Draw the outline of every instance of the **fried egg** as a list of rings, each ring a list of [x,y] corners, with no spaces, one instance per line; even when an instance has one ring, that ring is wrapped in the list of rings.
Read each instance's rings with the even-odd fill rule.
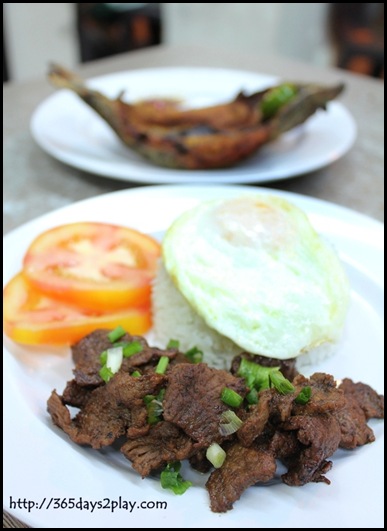
[[[234,342],[241,350],[283,360],[299,356],[325,343],[336,343],[342,333],[349,302],[349,284],[342,264],[335,249],[316,232],[305,213],[287,200],[276,196],[260,194],[249,194],[230,199],[206,201],[181,215],[169,228],[162,243],[163,262],[168,275],[190,306],[210,328]]]

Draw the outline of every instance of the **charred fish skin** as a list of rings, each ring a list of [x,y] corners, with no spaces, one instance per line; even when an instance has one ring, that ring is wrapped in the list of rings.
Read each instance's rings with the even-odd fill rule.
[[[72,72],[55,63],[49,67],[48,79],[55,88],[71,90],[98,114],[109,125],[124,144],[154,165],[175,169],[199,170],[232,167],[256,153],[260,147],[276,139],[284,133],[303,123],[320,109],[325,110],[329,102],[339,96],[345,88],[343,83],[330,86],[291,82],[267,88],[249,95],[241,92],[230,102],[204,108],[185,110],[180,109],[178,103],[167,100],[152,100],[133,104],[123,101],[123,92],[119,93],[116,98],[109,98],[100,92],[88,87],[86,83]],[[284,86],[292,86],[294,94],[267,118],[262,110],[262,102],[274,91],[280,90]]]

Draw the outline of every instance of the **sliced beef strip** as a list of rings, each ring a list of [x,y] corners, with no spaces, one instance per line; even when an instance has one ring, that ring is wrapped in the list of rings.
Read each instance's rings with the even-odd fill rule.
[[[251,446],[254,440],[262,434],[269,420],[271,412],[271,404],[273,396],[276,392],[274,389],[268,389],[260,392],[258,404],[251,406],[248,414],[242,425],[237,432],[237,436],[243,446]]]
[[[268,481],[274,477],[276,469],[276,461],[274,455],[267,448],[252,446],[247,448],[237,443],[228,449],[226,459],[221,468],[212,472],[206,484],[210,497],[211,511],[222,513],[232,509],[233,503],[239,499],[244,491],[249,487],[259,482],[264,482]]]
[[[224,387],[228,387],[244,397],[247,391],[243,379],[234,377],[227,371],[211,368],[203,362],[198,364],[178,364],[167,374],[168,382],[163,403],[164,419],[175,424],[185,431],[191,438],[205,446],[209,446],[212,442],[219,442],[224,438],[219,431],[222,413],[231,408],[221,401],[221,393]]]
[[[149,428],[147,421],[147,412],[143,397],[149,394],[157,394],[166,377],[156,374],[134,378],[125,373],[118,373],[105,385],[97,388],[92,391],[85,405],[72,420],[69,411],[62,399],[54,390],[48,401],[48,410],[54,423],[64,430],[75,443],[83,445],[88,445],[97,449],[111,444],[119,437],[132,430],[143,435]]]
[[[157,395],[165,383],[166,379],[164,375],[154,373],[146,374],[140,377],[132,378],[128,373],[118,372],[107,385],[110,385],[110,392],[119,406],[124,406],[131,410],[131,424],[128,428],[126,434],[129,437],[143,436],[149,429],[149,425],[147,421],[148,412],[143,398],[147,395]]]
[[[315,373],[309,379],[299,374],[294,378],[293,383],[295,388],[294,392],[284,395],[280,394],[274,388],[262,390],[259,394],[259,399],[258,404],[251,407],[242,427],[238,431],[238,438],[244,446],[250,446],[256,438],[260,436],[264,431],[268,422],[277,427],[293,415],[310,415],[323,413],[331,411],[337,411],[343,408],[345,404],[345,400],[343,392],[337,389],[336,384],[332,376],[321,373]],[[312,393],[310,400],[304,405],[298,405],[295,400],[300,391],[307,386],[311,387]]]
[[[143,477],[148,476],[153,471],[157,470],[171,462],[183,460],[189,458],[195,451],[195,446],[192,440],[181,430],[176,426],[168,422],[162,421],[152,427],[146,435],[128,441],[121,447],[121,451],[126,458],[131,461],[134,469]]]
[[[125,434],[126,428],[131,422],[131,414],[130,410],[124,407],[118,407],[114,400],[106,393],[106,386],[94,390],[84,409],[82,409],[72,421],[68,408],[64,405],[60,396],[54,390],[48,401],[48,410],[54,423],[58,426],[76,443],[82,445],[89,445],[93,448],[98,449],[104,446],[110,445],[119,437]]]
[[[141,374],[148,374],[153,372],[161,356],[165,356],[169,358],[169,363],[166,372],[167,373],[171,370],[174,365],[181,363],[191,363],[187,357],[182,353],[175,349],[164,350],[147,345],[143,347],[143,351],[124,359],[121,367],[121,371],[133,373],[132,372],[136,370],[141,371]]]
[[[295,431],[284,431],[277,428],[272,437],[269,444],[269,448],[278,459],[282,461],[288,460],[292,457],[299,453],[303,447],[297,438],[297,435]]]
[[[380,418],[384,416],[384,397],[378,394],[368,385],[361,383],[355,384],[351,379],[345,379],[338,387],[332,375],[321,373],[315,373],[308,379],[301,375],[297,376],[293,383],[299,387],[310,385],[312,389],[312,399],[304,406],[294,406],[293,414],[312,415],[327,412],[331,412],[339,422],[341,433],[340,447],[349,449],[366,444],[375,440],[372,429],[367,424],[367,420],[372,417]]]
[[[234,357],[231,364],[230,372],[236,376],[240,365],[242,357],[257,364],[266,367],[279,367],[279,369],[286,379],[287,378],[291,382],[298,373],[296,366],[296,359],[292,358],[287,360],[280,360],[255,354],[251,354],[246,352],[242,352],[241,354]]]
[[[325,373],[315,373],[309,378],[299,375],[295,378],[293,382],[297,389],[295,394],[297,394],[306,386],[310,386],[312,393],[310,400],[304,405],[299,405],[294,402],[293,414],[310,415],[340,411],[344,407],[346,402],[343,391],[338,388],[333,376]]]
[[[355,384],[350,378],[344,378],[338,389],[343,390],[347,399],[355,400],[364,412],[366,419],[374,418],[383,419],[384,417],[384,396],[379,394],[368,385],[360,382]]]
[[[272,422],[276,425],[284,421],[291,416],[292,412],[294,408],[294,401],[298,393],[298,389],[296,388],[295,392],[284,395],[280,394],[273,389],[272,388],[273,394],[270,406],[271,408],[271,413],[270,417]]]
[[[138,377],[131,377],[128,373],[118,372],[113,377],[106,385],[108,391],[115,399],[119,405],[124,405],[129,408],[140,407],[144,404],[143,398],[147,395],[157,395],[161,388],[166,382],[166,377],[165,375],[154,373],[145,375]]]
[[[64,404],[79,408],[79,409],[83,408],[90,397],[92,391],[96,388],[93,386],[80,386],[74,378],[73,380],[69,381],[66,386],[61,397]]]
[[[100,354],[115,345],[108,338],[109,329],[99,329],[89,334],[72,347],[72,354],[75,364],[74,375],[76,383],[81,386],[98,386],[104,383],[99,374],[101,366],[100,361]],[[129,334],[125,334],[118,342],[131,342],[138,341],[142,346],[142,351],[124,359],[122,363],[120,371],[125,372],[132,372],[139,369],[141,373],[146,373],[151,372],[161,356],[166,356],[170,358],[171,362],[171,366],[175,363],[189,363],[189,360],[181,353],[175,349],[162,350],[156,347],[150,347],[145,339],[141,336],[133,336]]]
[[[334,414],[340,425],[341,434],[340,447],[346,449],[351,449],[374,441],[375,437],[372,429],[367,424],[367,419],[363,410],[355,400],[349,398],[346,401],[346,406],[342,409]]]
[[[325,460],[329,457],[338,449],[341,438],[341,433],[340,426],[334,415],[322,414],[320,415],[300,415],[291,417],[281,425],[282,429],[291,431],[296,430],[296,436],[298,440],[304,447],[300,452],[292,456],[285,458],[284,462],[288,468],[288,472],[282,476],[282,480],[288,485],[293,486],[302,486],[309,482],[324,482],[329,484],[331,482],[323,475],[331,468],[332,463]]]
[[[101,367],[100,360],[101,353],[113,345],[106,335],[112,330],[106,329],[98,329],[83,338],[71,348],[73,360],[75,364],[74,373],[74,377],[77,384],[81,386],[98,386],[103,384],[103,380],[99,377],[99,371]]]
[[[343,410],[334,413],[339,422],[341,430],[341,436],[340,447],[347,449],[351,449],[374,441],[375,437],[373,431],[367,424],[367,420],[371,418],[384,418],[384,397],[380,395],[369,386],[362,383],[354,383],[351,379],[345,378],[338,388],[344,392],[346,404]]]

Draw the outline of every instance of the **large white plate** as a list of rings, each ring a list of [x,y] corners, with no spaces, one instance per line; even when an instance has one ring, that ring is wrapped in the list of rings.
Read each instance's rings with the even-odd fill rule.
[[[53,426],[46,410],[46,401],[54,387],[62,392],[66,381],[72,378],[72,364],[69,355],[61,356],[46,348],[24,348],[4,339],[4,508],[34,527],[54,528],[128,528],[235,528],[249,527],[276,528],[383,528],[383,443],[384,421],[371,421],[376,437],[376,442],[350,452],[338,451],[333,458],[334,466],[328,475],[333,484],[309,484],[301,488],[289,487],[279,482],[269,486],[253,487],[247,490],[231,511],[225,514],[215,514],[210,511],[208,495],[204,487],[205,477],[193,472],[184,472],[195,484],[181,497],[162,489],[156,479],[142,479],[131,470],[130,463],[114,450],[97,451],[75,445],[60,430]],[[383,225],[367,217],[329,203],[289,193],[273,191],[277,195],[286,197],[305,210],[316,228],[337,247],[348,274],[352,288],[352,300],[344,337],[338,354],[307,372],[328,371],[338,378],[347,377],[370,384],[379,392],[383,392]],[[178,214],[205,198],[228,196],[258,188],[238,186],[151,186],[105,195],[77,203],[39,218],[15,230],[4,238],[4,283],[18,271],[27,246],[39,232],[62,223],[89,220],[124,224],[159,237]],[[123,509],[70,509],[65,503],[80,502],[117,501],[121,499],[137,503],[132,513]],[[64,508],[54,509],[55,501],[46,509],[51,498],[58,498]],[[30,511],[22,506],[24,500],[37,503]],[[154,508],[154,502],[168,502],[165,509]],[[20,507],[10,504],[11,496],[13,502],[21,500]],[[140,508],[141,502],[149,502],[149,508]]]
[[[253,157],[232,168],[213,170],[171,170],[152,165],[124,146],[106,123],[74,94],[66,90],[61,90],[48,97],[34,112],[31,122],[31,132],[37,143],[52,156],[74,167],[99,175],[123,180],[157,184],[166,183],[255,183],[288,178],[316,170],[337,160],[349,150],[356,138],[356,128],[354,120],[346,108],[338,100],[328,104],[327,112],[319,111],[302,125],[284,135],[277,141],[264,147]],[[278,83],[278,78],[262,74],[224,69],[196,68],[156,68],[117,73],[88,80],[91,87],[97,89],[110,97],[115,97],[124,89],[128,101],[157,97],[175,97],[182,100],[190,107],[200,107],[230,100],[241,90],[251,93]]]

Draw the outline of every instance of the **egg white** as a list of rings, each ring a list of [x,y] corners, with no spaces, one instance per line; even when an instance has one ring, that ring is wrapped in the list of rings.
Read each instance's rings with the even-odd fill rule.
[[[317,234],[305,214],[297,207],[280,197],[259,194],[242,196],[234,199],[205,202],[180,216],[167,231],[162,246],[164,267],[177,288],[197,314],[203,318],[207,325],[249,352],[279,359],[286,359],[298,356],[324,343],[336,342],[340,337],[348,308],[349,286],[343,267],[334,249]]]

